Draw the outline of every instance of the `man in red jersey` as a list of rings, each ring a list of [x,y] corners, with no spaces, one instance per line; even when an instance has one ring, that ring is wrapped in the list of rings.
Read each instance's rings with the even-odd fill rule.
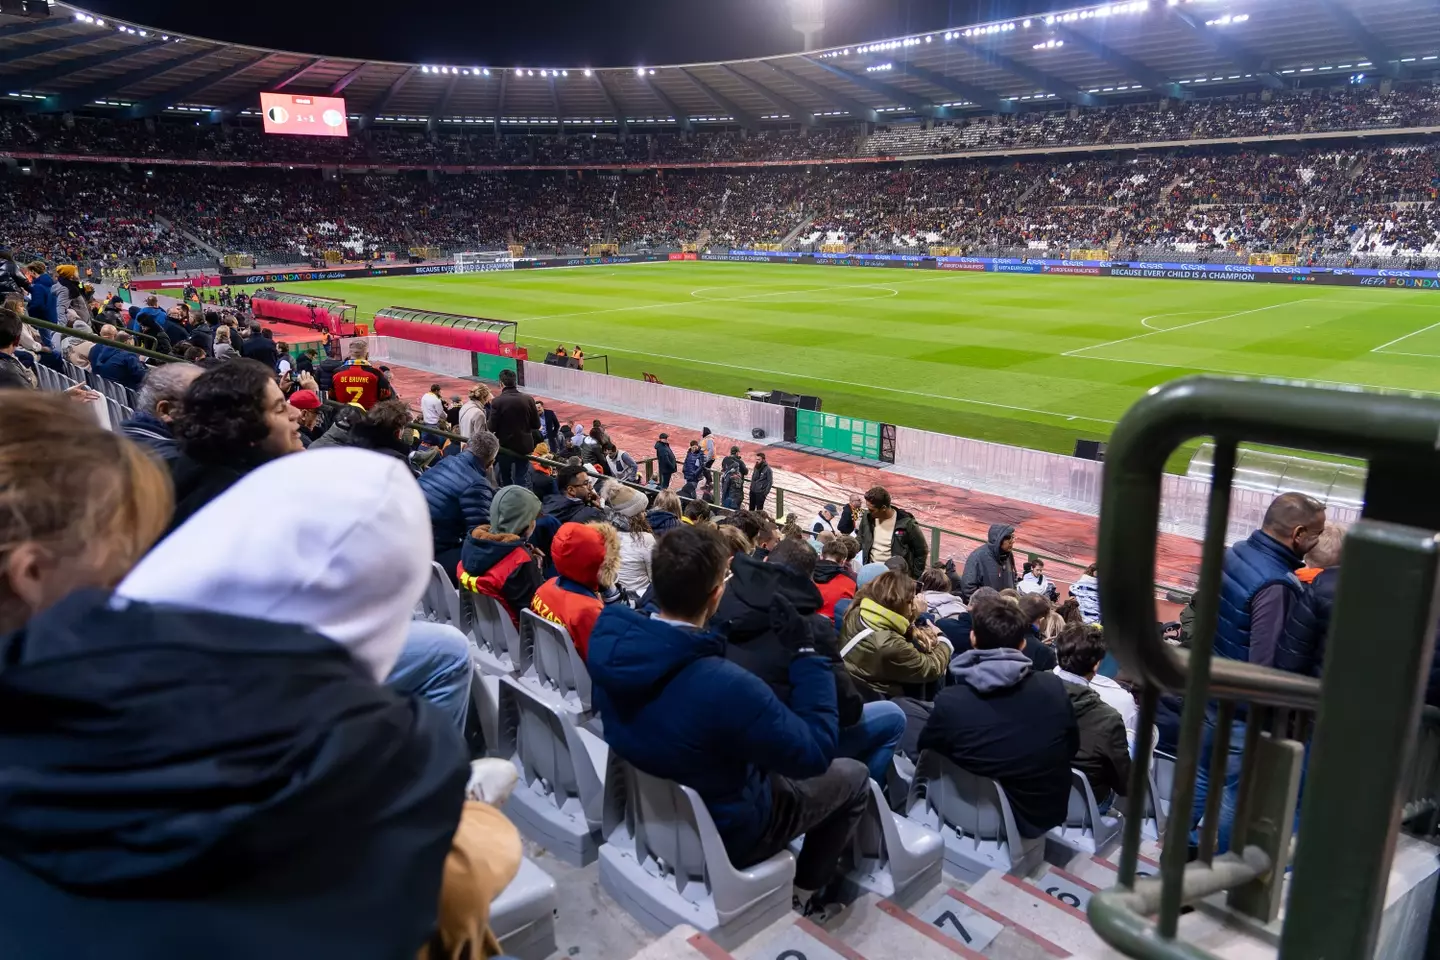
[[[331,398],[342,403],[356,404],[368,410],[378,402],[395,399],[395,393],[387,377],[379,370],[368,363],[368,346],[362,338],[350,341],[348,349],[350,359],[333,373]]]

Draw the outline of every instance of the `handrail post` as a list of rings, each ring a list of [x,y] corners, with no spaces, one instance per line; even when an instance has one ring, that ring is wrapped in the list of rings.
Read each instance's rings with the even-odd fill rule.
[[[1303,831],[1298,845],[1280,956],[1303,957],[1369,957],[1375,949],[1401,805],[1395,789],[1412,758],[1434,646],[1439,599],[1440,547],[1434,531],[1363,519],[1347,533],[1325,665],[1326,674],[1339,680],[1324,687],[1302,807]]]

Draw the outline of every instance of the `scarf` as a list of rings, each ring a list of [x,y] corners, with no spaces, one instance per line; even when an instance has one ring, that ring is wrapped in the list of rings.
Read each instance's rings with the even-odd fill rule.
[[[868,626],[875,629],[887,629],[902,635],[906,634],[910,626],[910,622],[907,618],[884,607],[872,599],[867,597],[861,599],[859,604],[860,618]]]

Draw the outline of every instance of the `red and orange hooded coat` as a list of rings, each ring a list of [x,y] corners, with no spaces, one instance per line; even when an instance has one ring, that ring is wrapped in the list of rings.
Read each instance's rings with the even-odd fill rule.
[[[565,627],[582,659],[587,656],[590,633],[604,606],[598,591],[601,570],[607,560],[607,546],[605,537],[598,529],[584,524],[566,523],[560,527],[551,543],[550,556],[558,575],[542,584],[536,591],[530,605],[532,611],[550,621]]]

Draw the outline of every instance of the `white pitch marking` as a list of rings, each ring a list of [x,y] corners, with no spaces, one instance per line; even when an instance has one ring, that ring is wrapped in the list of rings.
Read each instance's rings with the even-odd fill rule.
[[[1370,353],[1381,353],[1388,347],[1406,340],[1440,326],[1440,322],[1438,322],[1395,339],[1372,349]]]
[[[1311,301],[1307,299],[1284,301],[1280,303],[1191,322],[1167,329],[1152,329],[1148,332],[1103,343],[1091,345],[1062,353],[1061,356],[1075,356],[1093,350],[1146,338],[1162,333],[1173,332],[1204,324],[1260,312],[1267,310]]]
[[[1083,416],[948,395],[942,395],[885,386],[816,376],[808,374],[797,374],[793,371],[781,371],[679,356],[646,352],[627,347],[590,343],[591,348],[635,356],[663,359],[798,379],[814,382],[827,383],[937,400],[1030,413],[1070,420],[1080,420],[1093,423],[1116,424],[1116,420]]]
[[[1397,393],[1440,396],[1440,391],[1433,391],[1416,388],[1398,387],[1394,385],[1381,385],[1351,381],[1340,381],[1294,376],[1282,376],[1266,374],[1258,374],[1253,371],[1247,371],[1207,367],[1189,364],[1177,364],[1143,360],[1106,357],[1086,357],[1086,359],[1104,362],[1114,362],[1163,368],[1187,370],[1263,379],[1291,383],[1303,383],[1356,389],[1365,388]]]
[[[1151,320],[1167,317],[1202,314],[1205,311],[1180,311],[1182,312],[1166,313],[1152,315],[1141,319],[1141,325],[1157,332],[1166,332],[1171,329],[1177,328],[1160,328],[1151,326],[1149,322]]]

